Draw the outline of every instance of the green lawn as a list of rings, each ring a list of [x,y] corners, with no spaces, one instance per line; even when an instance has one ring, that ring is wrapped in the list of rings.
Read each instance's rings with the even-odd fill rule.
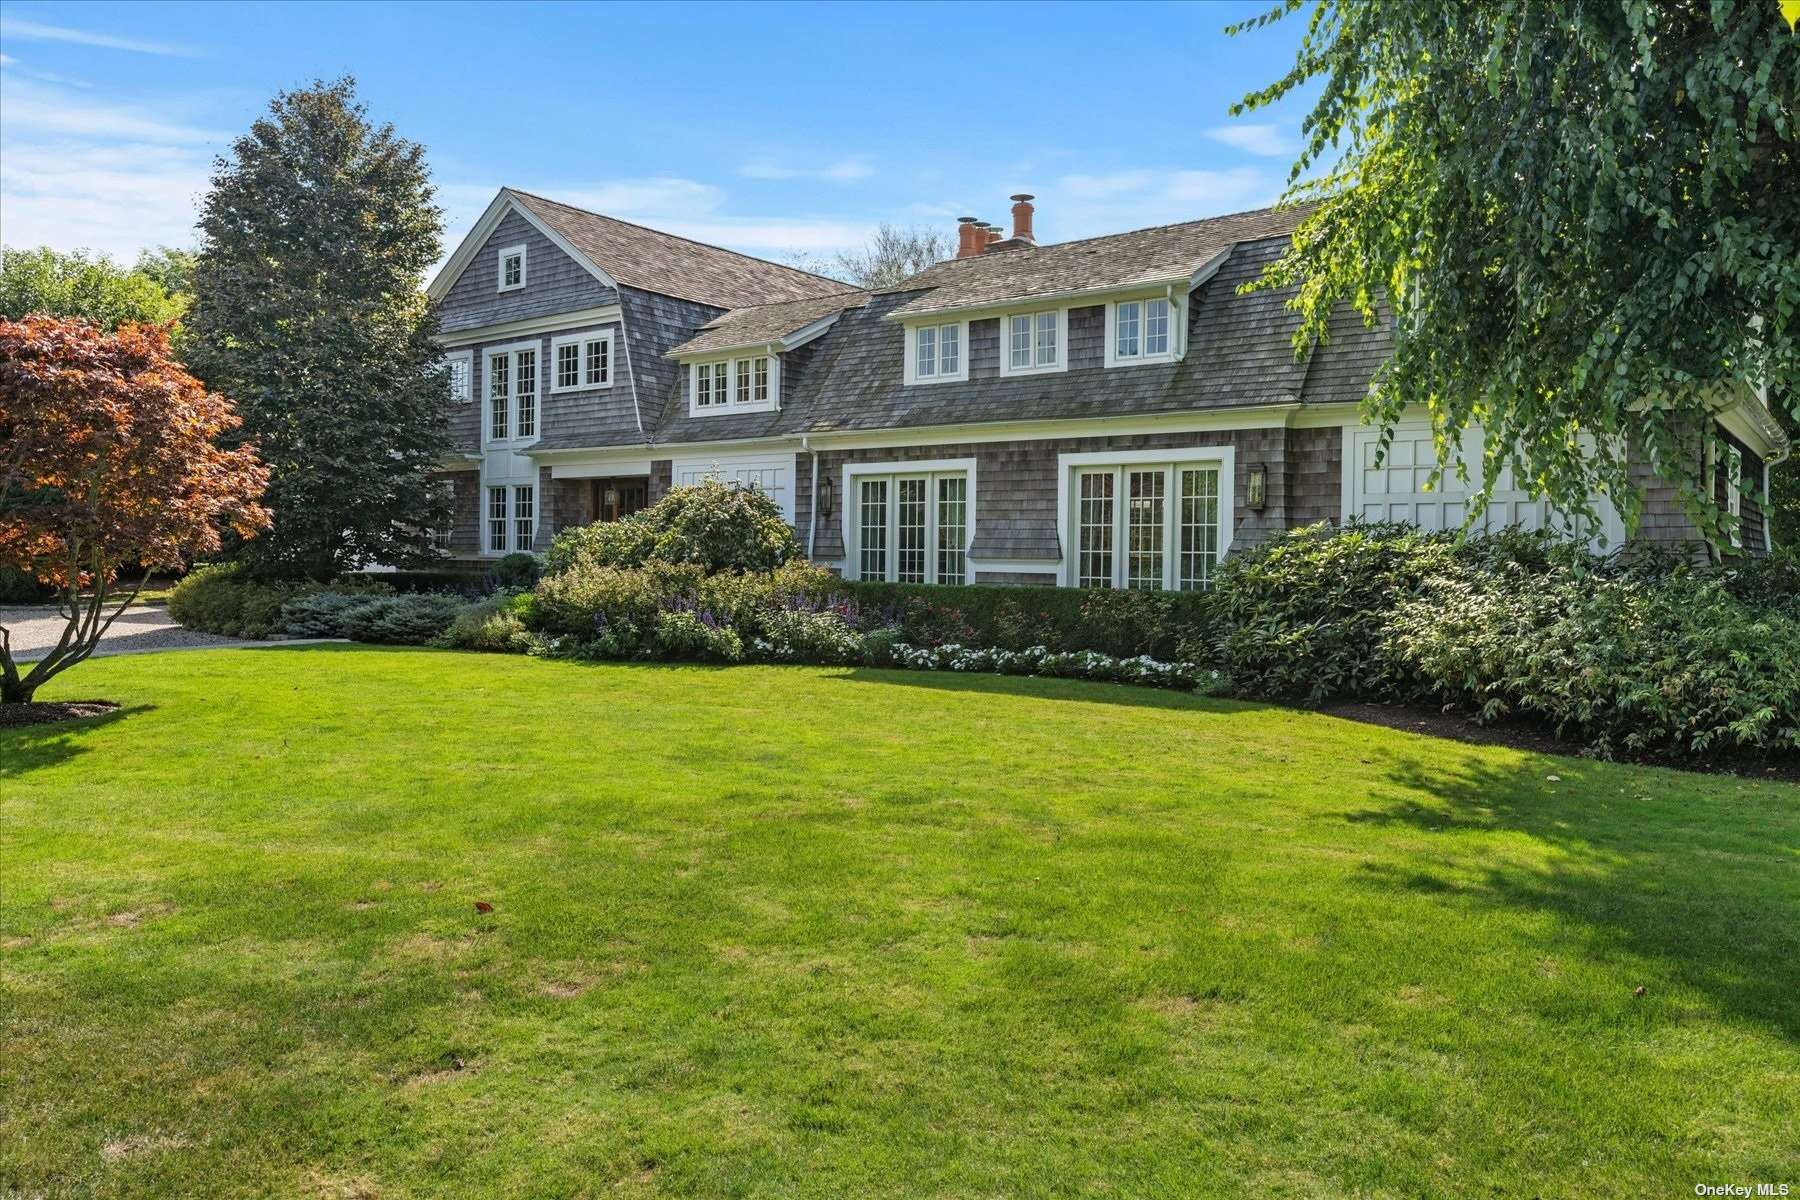
[[[109,696],[124,712],[76,725],[0,732],[0,1195],[541,1196],[1692,1196],[1695,1182],[1800,1181],[1800,788],[1462,746],[1291,711],[1080,683],[833,669],[591,666],[425,651],[316,647],[102,658],[64,675],[45,698]]]

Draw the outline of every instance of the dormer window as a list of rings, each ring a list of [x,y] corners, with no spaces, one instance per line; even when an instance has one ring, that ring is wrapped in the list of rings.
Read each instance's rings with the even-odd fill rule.
[[[960,381],[968,379],[965,350],[966,322],[955,322],[910,327],[907,331],[909,349],[905,365],[905,382],[909,384]]]
[[[1110,367],[1172,361],[1180,357],[1179,332],[1177,325],[1179,306],[1166,297],[1150,297],[1111,302],[1107,307],[1106,365]]]
[[[735,412],[773,411],[779,407],[779,360],[774,354],[737,354],[731,357],[689,364],[690,416]]]
[[[1001,360],[1002,375],[1017,375],[1060,371],[1067,368],[1062,349],[1066,339],[1066,310],[1052,309],[1033,312],[1008,314],[1001,322],[1003,341]]]
[[[523,289],[526,282],[527,247],[523,244],[499,249],[498,254],[499,267],[498,272],[499,284],[497,290],[502,292]]]

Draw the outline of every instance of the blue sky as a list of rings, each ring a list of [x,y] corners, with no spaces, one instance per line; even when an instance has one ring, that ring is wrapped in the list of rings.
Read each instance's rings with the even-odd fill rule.
[[[770,257],[854,247],[881,221],[951,230],[959,214],[1005,223],[1009,193],[1037,193],[1040,241],[1086,236],[1253,207],[1275,200],[1284,184],[1303,110],[1298,104],[1233,120],[1227,105],[1290,67],[1304,17],[1231,39],[1221,29],[1266,3],[950,5],[56,4],[8,1],[0,10],[0,241],[96,249],[129,259],[145,246],[194,244],[192,221],[212,161],[281,89],[350,72],[374,115],[426,146],[448,225],[446,255],[501,185],[512,185],[643,223]]]

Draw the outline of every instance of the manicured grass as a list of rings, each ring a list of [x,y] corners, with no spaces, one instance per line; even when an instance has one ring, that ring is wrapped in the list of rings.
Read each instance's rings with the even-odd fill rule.
[[[1079,683],[847,670],[590,666],[423,651],[320,647],[102,658],[63,676],[48,697],[109,696],[127,709],[77,726],[0,732],[0,1194],[359,1196],[1690,1196],[1695,1182],[1800,1181],[1800,788],[1462,746],[1290,711]]]

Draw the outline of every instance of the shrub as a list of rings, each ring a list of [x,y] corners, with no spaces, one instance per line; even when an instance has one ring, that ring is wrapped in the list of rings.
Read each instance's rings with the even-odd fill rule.
[[[1192,691],[1204,686],[1209,692],[1222,686],[1219,676],[1193,664],[1161,661],[1145,656],[1121,658],[1094,651],[1055,652],[1039,645],[1022,651],[957,646],[923,647],[885,642],[867,660],[871,666],[894,665],[910,669],[963,671],[1075,678]]]
[[[1550,723],[1563,735],[1578,736],[1597,752],[1705,757],[1728,750],[1780,751],[1800,748],[1800,621],[1741,603],[1714,573],[1681,571],[1657,581],[1598,576],[1557,565],[1536,574],[1515,566],[1494,572],[1459,563],[1434,575],[1416,596],[1402,603],[1392,616],[1392,656],[1441,699],[1468,706],[1485,722],[1516,713]]]
[[[486,572],[473,568],[463,569],[449,568],[437,570],[401,570],[381,572],[354,572],[342,576],[331,586],[338,588],[373,583],[382,584],[396,592],[435,592],[452,593],[474,598],[491,594],[498,585],[491,583]]]
[[[1219,631],[1213,640],[1217,661],[1240,694],[1265,698],[1296,698],[1316,702],[1342,697],[1406,700],[1417,694],[1405,671],[1394,662],[1387,647],[1386,626],[1396,605],[1417,594],[1427,573],[1449,563],[1457,540],[1453,533],[1425,533],[1411,526],[1352,524],[1340,532],[1323,525],[1296,530],[1225,558],[1215,580],[1215,606],[1210,616]]]
[[[532,610],[534,599],[530,593],[497,593],[487,598],[463,608],[433,643],[444,648],[505,653],[525,653],[533,647],[535,640],[524,619]]]
[[[750,646],[755,656],[773,661],[845,665],[861,661],[864,654],[864,641],[841,611],[829,608],[817,609],[794,606],[773,611],[767,616],[760,634]]]
[[[665,600],[675,597],[697,598],[704,575],[698,566],[655,562],[640,570],[600,565],[584,558],[562,573],[546,575],[537,585],[535,627],[551,634],[588,638],[609,629],[627,628],[637,634],[648,635],[654,628],[657,615],[665,609]]]
[[[736,662],[743,656],[743,645],[737,633],[719,622],[715,616],[708,611],[677,610],[661,612],[657,617],[651,647],[658,657],[674,660]]]
[[[916,596],[907,600],[901,612],[899,624],[905,640],[914,645],[933,647],[945,645],[968,645],[977,643],[977,636],[959,608],[923,596]]]
[[[30,605],[44,602],[55,596],[53,590],[40,582],[35,575],[10,566],[0,566],[0,604],[17,604]]]
[[[1085,593],[1080,610],[1081,621],[1086,632],[1085,647],[1112,656],[1125,657],[1172,652],[1178,637],[1174,630],[1172,593],[1131,590],[1093,590]]]
[[[168,605],[171,618],[185,627],[233,638],[262,639],[283,629],[282,609],[287,603],[301,597],[331,590],[377,595],[391,594],[387,584],[371,581],[355,581],[333,585],[304,581],[279,581],[251,577],[240,564],[218,564],[196,567],[172,591]]]
[[[469,605],[463,598],[441,594],[417,593],[393,595],[364,590],[356,592],[324,592],[298,596],[282,606],[282,630],[292,637],[343,637],[358,641],[389,644],[428,644],[446,631],[456,616]]]
[[[571,529],[557,536],[545,560],[545,574],[554,575],[569,570],[582,558],[598,566],[637,567],[654,560],[696,565],[709,574],[725,571],[767,572],[799,556],[798,540],[774,501],[758,487],[738,488],[711,478],[697,485],[674,488],[655,504],[618,521]]]
[[[1120,629],[1110,624],[1100,629],[1091,628],[1082,610],[1092,597],[1112,597],[1123,593],[1053,587],[973,585],[930,585],[839,581],[836,587],[856,601],[864,615],[865,628],[878,623],[899,623],[912,599],[921,598],[956,610],[973,634],[968,643],[1019,649],[1041,644],[1069,650],[1123,650],[1128,653],[1169,654],[1189,632],[1210,627],[1216,596],[1203,592],[1156,593],[1156,606],[1167,605],[1167,628],[1146,644],[1121,646]],[[1119,603],[1130,607],[1134,602],[1129,598]]]
[[[525,552],[514,552],[505,555],[495,563],[489,575],[494,587],[506,589],[529,588],[537,582],[540,574],[539,561],[535,555]]]

